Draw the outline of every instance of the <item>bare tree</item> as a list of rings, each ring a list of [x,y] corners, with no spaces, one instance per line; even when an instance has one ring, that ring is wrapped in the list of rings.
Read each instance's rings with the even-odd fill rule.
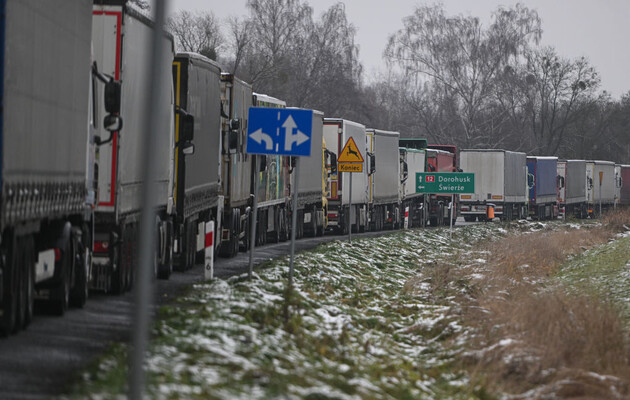
[[[203,12],[199,11],[194,13],[184,10],[180,10],[167,20],[167,28],[175,37],[177,49],[179,51],[193,52],[201,54],[211,59],[216,60],[222,45],[223,41],[219,22],[212,12]]]
[[[460,16],[450,17],[446,15],[442,6],[420,6],[404,23],[405,27],[390,37],[385,53],[389,61],[400,68],[418,88],[427,87],[453,107],[461,125],[463,137],[459,142],[465,146],[488,145],[495,141],[497,122],[495,95],[496,79],[510,63],[516,63],[529,45],[537,43],[541,36],[540,20],[536,12],[517,4],[515,8],[499,8],[493,15],[493,23],[485,29],[477,18]]]
[[[528,101],[526,111],[531,123],[531,131],[535,140],[535,146],[532,150],[538,153],[551,155],[556,154],[563,143],[572,126],[581,116],[583,108],[596,100],[595,91],[600,86],[600,79],[596,71],[584,57],[574,60],[559,57],[553,48],[547,47],[528,53],[524,79],[527,84],[526,96]]]
[[[238,74],[240,66],[246,56],[248,50],[250,50],[250,45],[252,40],[252,36],[250,32],[251,28],[251,22],[246,19],[241,19],[234,17],[230,17],[227,21],[229,29],[229,40],[233,58],[230,62],[231,64],[231,74]]]

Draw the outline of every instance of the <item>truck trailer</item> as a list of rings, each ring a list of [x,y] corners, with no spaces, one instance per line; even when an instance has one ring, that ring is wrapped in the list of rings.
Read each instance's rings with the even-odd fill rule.
[[[557,184],[558,178],[557,167],[558,157],[528,156],[527,161],[529,196],[529,213],[532,219],[552,219],[558,217],[557,194]]]
[[[587,192],[588,185],[586,160],[565,160],[565,172],[564,179],[560,179],[559,185],[563,185],[564,199],[561,205],[564,209],[565,215],[573,215],[578,218],[586,218],[588,215]]]
[[[528,217],[527,204],[528,200],[527,189],[527,170],[525,153],[494,149],[465,149],[460,151],[460,167],[464,173],[475,173],[475,193],[460,195],[460,212],[466,221],[485,220],[488,206],[494,206],[495,215],[503,219],[510,220],[516,217],[520,219]]]
[[[334,229],[342,233],[347,233],[349,229],[364,231],[367,225],[368,177],[366,146],[366,127],[358,123],[342,119],[332,118],[324,118],[323,134],[328,151],[333,152],[338,161],[340,153],[350,138],[353,139],[363,159],[362,166],[363,172],[358,173],[352,172],[340,172],[336,167],[337,173],[333,173],[331,168],[328,185],[330,193],[328,200],[328,223],[329,229]],[[352,174],[352,193],[350,197],[350,174]]]
[[[401,165],[400,170],[401,177],[400,178],[401,185],[399,185],[401,201],[401,208],[403,212],[403,223],[405,228],[418,227],[423,226],[424,205],[424,194],[416,192],[416,173],[425,172],[426,158],[426,151],[422,149],[399,147],[400,161]]]
[[[451,173],[457,171],[457,156],[455,146],[429,145],[426,150],[426,172]],[[427,205],[425,209],[425,217],[432,226],[449,225],[450,211],[451,206],[457,208],[455,204],[450,205],[454,197],[450,194],[426,194],[426,199]],[[456,219],[458,213],[453,211],[453,218]]]
[[[621,165],[620,174],[621,184],[620,199],[619,204],[624,207],[630,205],[630,165],[623,164]]]
[[[248,223],[252,202],[253,164],[253,156],[246,154],[247,125],[249,109],[253,104],[253,93],[251,85],[228,73],[221,73],[222,146],[221,177],[221,192],[224,202],[220,240],[220,255],[227,257],[235,256],[240,249],[247,249],[248,231]]]
[[[366,132],[368,157],[373,154],[374,166],[374,172],[368,175],[368,213],[370,228],[374,230],[380,230],[384,228],[394,229],[399,227],[402,221],[401,208],[401,200],[399,189],[400,181],[394,177],[400,177],[400,157],[398,149],[399,133],[374,129],[367,129]]]
[[[613,161],[589,160],[587,163],[587,168],[592,171],[591,180],[592,182],[591,189],[588,193],[589,216],[595,216],[599,215],[600,204],[603,211],[614,206],[615,198],[615,165]]]
[[[174,193],[175,230],[174,250],[176,265],[180,270],[192,268],[208,246],[214,251],[218,241],[213,240],[221,229],[221,218],[223,210],[223,197],[220,193],[221,149],[221,110],[220,106],[221,86],[221,69],[217,63],[201,55],[194,53],[179,53],[175,56],[172,67],[175,96],[175,187]],[[206,239],[206,225],[214,221],[214,230],[211,238]]]
[[[173,37],[165,33],[157,36],[163,49],[162,74],[158,81],[167,86],[158,102],[159,130],[151,133],[151,143],[143,143],[144,116],[149,103],[147,73],[151,56],[150,51],[155,29],[153,21],[140,9],[130,3],[117,0],[96,0],[93,7],[92,30],[92,42],[94,58],[100,70],[121,83],[121,102],[119,114],[124,121],[124,128],[109,135],[100,128],[95,133],[101,138],[97,152],[97,180],[98,194],[95,212],[93,269],[91,287],[101,291],[119,293],[130,289],[135,275],[137,238],[142,204],[141,193],[144,183],[139,157],[142,148],[148,146],[160,162],[155,174],[156,212],[155,231],[156,237],[154,274],[166,278],[172,271],[175,149],[174,142],[174,103],[171,67],[174,55]],[[98,109],[101,114],[105,111],[104,101],[99,100]]]
[[[92,100],[102,94],[96,71],[91,65],[92,2],[88,0],[62,0],[54,2],[42,2],[34,0],[0,0],[2,10],[1,66],[0,154],[1,160],[0,182],[2,193],[0,200],[0,333],[6,335],[27,327],[33,318],[34,302],[36,298],[48,303],[54,312],[62,315],[69,305],[84,306],[88,295],[88,282],[91,266],[91,225],[95,191],[92,176],[94,165],[94,126],[105,114],[95,113]]]

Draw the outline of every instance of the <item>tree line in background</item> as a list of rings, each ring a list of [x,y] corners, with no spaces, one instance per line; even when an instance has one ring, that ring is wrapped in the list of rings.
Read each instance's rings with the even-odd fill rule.
[[[178,11],[168,22],[169,30],[174,34],[179,51],[197,52],[219,62],[225,70],[252,84],[255,91],[285,100],[288,105],[321,110],[326,115],[354,120],[370,127],[399,131],[402,137],[426,137],[430,143],[455,144],[461,148],[500,148],[540,155],[556,155],[563,158],[601,159],[630,164],[630,92],[616,100],[600,88],[600,76],[586,58],[570,59],[563,57],[553,48],[539,45],[543,30],[537,12],[520,4],[510,8],[500,6],[493,14],[490,23],[485,27],[477,17],[446,14],[441,5],[419,6],[405,19],[401,28],[391,34],[383,53],[388,65],[388,72],[366,83],[355,40],[356,28],[348,21],[343,3],[336,3],[315,19],[308,2],[300,0],[247,0],[247,16],[220,21],[210,12]]]

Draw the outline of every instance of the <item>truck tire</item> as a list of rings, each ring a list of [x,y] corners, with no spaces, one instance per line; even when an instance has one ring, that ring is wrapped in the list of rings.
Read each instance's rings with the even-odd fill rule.
[[[51,305],[53,313],[57,315],[62,316],[68,308],[70,300],[71,271],[73,254],[71,249],[70,240],[64,240],[64,238],[59,238],[57,242],[57,248],[61,249],[61,259],[60,263],[62,278],[61,276],[62,281],[57,289],[53,291],[56,295],[51,300]]]
[[[89,255],[86,251],[85,247],[81,238],[81,233],[73,229],[72,240],[71,239],[73,258],[73,263],[72,268],[74,272],[74,283],[70,292],[70,305],[74,307],[81,308],[85,305],[88,295],[88,271]]]
[[[24,282],[25,286],[25,303],[24,312],[22,320],[22,328],[26,328],[31,322],[33,318],[34,309],[35,287],[35,251],[34,238],[32,235],[28,235],[24,240],[24,260],[26,268],[25,267],[26,274]]]
[[[167,280],[169,279],[173,270],[173,229],[171,221],[163,221],[161,224],[161,234],[163,238],[163,242],[162,255],[160,262],[158,266],[158,279]]]
[[[12,233],[7,250],[6,264],[4,265],[3,278],[3,314],[0,320],[0,329],[5,337],[14,332],[16,326],[18,297],[14,290],[18,285],[16,266],[18,262],[19,256],[15,237]]]

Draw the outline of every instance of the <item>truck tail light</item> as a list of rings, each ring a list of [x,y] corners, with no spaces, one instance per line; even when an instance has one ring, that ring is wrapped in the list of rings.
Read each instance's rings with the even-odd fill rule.
[[[55,262],[59,262],[61,259],[61,250],[58,248],[54,248],[55,260]]]
[[[94,244],[94,253],[108,253],[109,251],[109,242],[107,241],[95,241]]]

